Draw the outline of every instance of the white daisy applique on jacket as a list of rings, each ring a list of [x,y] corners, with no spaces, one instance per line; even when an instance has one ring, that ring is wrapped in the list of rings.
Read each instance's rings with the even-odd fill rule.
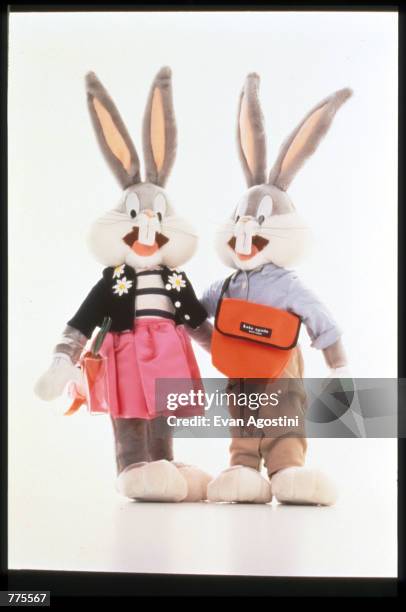
[[[181,274],[179,274],[173,273],[172,275],[168,277],[168,282],[167,289],[176,289],[179,293],[182,287],[183,289],[186,285],[186,281],[183,279]]]
[[[120,296],[124,295],[122,294],[127,294],[129,289],[132,287],[133,281],[131,280],[127,280],[126,276],[119,279],[118,279],[116,283],[113,287],[113,289],[114,293],[119,295]]]
[[[121,264],[123,265],[116,266],[114,269],[113,274],[113,279],[115,278],[119,278],[124,272],[125,264]]]

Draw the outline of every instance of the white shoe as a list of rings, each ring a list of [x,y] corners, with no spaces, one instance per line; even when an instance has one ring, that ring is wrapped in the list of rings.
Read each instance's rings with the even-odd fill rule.
[[[306,504],[321,505],[332,505],[336,502],[338,495],[337,489],[329,477],[319,470],[302,467],[291,467],[280,470],[273,475],[271,479],[271,485],[273,494],[279,502],[302,505]]]
[[[208,488],[208,500],[214,502],[234,502],[267,503],[272,500],[272,493],[270,483],[255,469],[243,466],[234,466],[225,470],[216,478],[209,483]]]
[[[170,462],[166,460],[160,460],[153,462],[139,464],[129,468],[120,473],[117,480],[117,489],[123,496],[141,501],[168,502],[180,502],[185,498],[188,492],[188,488],[186,480],[175,466]]]
[[[187,482],[187,496],[181,501],[186,502],[197,502],[207,500],[207,489],[208,483],[212,480],[212,476],[206,473],[198,467],[175,462],[174,464]]]

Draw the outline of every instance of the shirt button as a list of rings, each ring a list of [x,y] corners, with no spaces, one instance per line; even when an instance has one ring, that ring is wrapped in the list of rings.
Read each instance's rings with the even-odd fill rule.
[[[242,288],[245,289],[247,288],[247,283],[244,281],[242,284]]]
[[[166,288],[167,290],[171,290],[171,288],[172,288],[170,284],[166,284]]]
[[[184,317],[185,320],[190,320],[190,316],[187,314],[185,314]]]
[[[182,305],[181,304],[179,301],[176,301],[174,304],[175,307],[178,308]]]

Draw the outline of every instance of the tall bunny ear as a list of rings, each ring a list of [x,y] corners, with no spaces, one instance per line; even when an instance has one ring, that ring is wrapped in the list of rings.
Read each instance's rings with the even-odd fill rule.
[[[166,182],[175,159],[177,143],[177,129],[173,104],[172,94],[171,71],[169,67],[163,67],[156,76],[152,85],[146,107],[143,126],[143,144],[146,169],[146,180],[156,185],[164,186]]]
[[[352,89],[345,88],[334,93],[313,108],[283,144],[277,159],[273,167],[270,172],[269,183],[277,186],[282,190],[286,190],[296,174],[308,157],[312,155],[327,132],[337,111],[342,105],[352,94]]]
[[[258,95],[260,78],[256,73],[251,73],[247,77],[242,91],[240,97],[238,110],[237,133],[237,142],[240,158],[248,185],[251,186],[265,183],[266,179],[266,140],[265,135],[264,120],[259,101]]]
[[[131,185],[140,182],[140,170],[139,159],[134,146],[121,117],[113,101],[97,77],[92,71],[86,75],[86,85],[88,105],[92,121],[100,147],[107,161],[122,187],[126,188]]]

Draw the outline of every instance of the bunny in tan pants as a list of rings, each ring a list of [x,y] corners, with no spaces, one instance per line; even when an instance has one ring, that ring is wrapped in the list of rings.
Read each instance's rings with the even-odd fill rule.
[[[347,360],[341,340],[341,331],[327,308],[301,281],[293,268],[306,252],[312,235],[286,192],[296,174],[316,149],[329,129],[338,110],[351,95],[351,90],[344,89],[337,91],[317,104],[303,119],[284,142],[271,171],[267,170],[265,126],[258,95],[260,77],[253,73],[247,76],[239,101],[237,128],[237,142],[240,159],[248,186],[247,190],[227,222],[216,233],[216,246],[222,262],[236,270],[227,283],[222,279],[212,284],[203,294],[202,301],[209,317],[215,317],[223,295],[234,300],[266,306],[295,314],[300,318],[310,337],[312,347],[321,350],[332,377],[347,377]],[[231,430],[230,467],[224,470],[208,485],[208,500],[218,502],[242,502],[267,503],[275,496],[279,502],[302,504],[334,504],[337,495],[335,487],[327,475],[319,470],[305,467],[306,442],[303,424],[306,402],[303,386],[303,362],[300,349],[296,347],[280,380],[290,381],[289,392],[283,395],[276,410],[270,406],[259,409],[259,416],[297,416],[301,426],[294,431],[289,429],[265,430],[255,435],[238,429]],[[247,385],[247,391],[266,392],[270,381],[258,379],[257,383]],[[241,417],[241,407],[230,406],[231,416]],[[239,382],[230,380],[227,389],[239,391]],[[262,460],[265,464],[268,478],[264,478],[260,473]],[[213,363],[221,363],[214,354]]]

